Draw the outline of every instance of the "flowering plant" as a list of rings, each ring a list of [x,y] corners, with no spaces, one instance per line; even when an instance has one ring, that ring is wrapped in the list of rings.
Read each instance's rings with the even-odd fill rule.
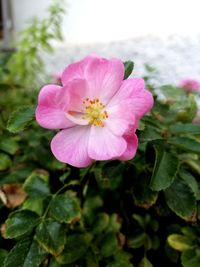
[[[43,86],[40,93],[33,91],[31,95],[27,89],[14,83],[0,84],[2,89],[0,98],[1,110],[0,130],[2,134],[0,144],[0,222],[1,226],[0,243],[0,266],[7,267],[113,267],[166,267],[198,267],[200,260],[199,226],[200,214],[200,184],[199,180],[200,170],[200,126],[197,119],[198,113],[197,93],[188,92],[172,85],[156,86],[151,82],[152,72],[147,72],[144,79],[132,77],[128,78],[134,69],[131,61],[123,63],[117,59],[107,60],[91,54],[79,62],[69,65],[63,72],[60,85],[52,84]],[[54,155],[50,151],[49,143]]]

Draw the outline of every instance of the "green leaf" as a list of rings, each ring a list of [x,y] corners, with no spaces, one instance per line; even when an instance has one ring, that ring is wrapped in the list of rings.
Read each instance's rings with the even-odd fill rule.
[[[74,196],[68,192],[65,193],[65,194],[54,196],[51,202],[50,209],[51,214],[53,217],[55,219],[61,222],[71,223],[74,220],[80,219],[81,215],[81,211],[79,202],[78,198]]]
[[[146,236],[147,238],[146,233],[142,232],[143,233],[140,233],[131,238],[129,238],[128,243],[128,247],[134,248],[138,248],[144,245],[145,244]]]
[[[50,262],[49,267],[63,267],[63,265],[61,265],[54,259],[56,258],[51,258]]]
[[[179,171],[179,173],[180,176],[190,188],[192,192],[193,192],[196,199],[196,200],[200,200],[200,190],[199,185],[194,176],[188,172],[183,170]]]
[[[60,264],[70,264],[75,262],[84,256],[92,240],[92,236],[90,234],[86,233],[87,234],[76,234],[68,236],[66,239],[65,247],[63,251],[56,259]]]
[[[42,198],[28,198],[28,200],[27,198],[23,204],[23,209],[32,211],[36,213],[40,216],[42,216],[44,209],[44,205],[43,203],[44,199]]]
[[[183,150],[192,152],[196,153],[200,153],[200,142],[199,142],[196,140],[191,138],[185,137],[173,137],[168,139],[168,143],[173,145]]]
[[[30,231],[38,224],[39,220],[39,216],[35,213],[31,211],[27,210],[20,210],[12,213],[11,213],[6,221],[6,238],[15,238],[20,236]]]
[[[58,255],[59,254],[63,251],[65,242],[65,231],[63,225],[51,219],[44,219],[38,226],[36,230],[36,234],[35,237],[39,244],[48,252],[54,255]]]
[[[23,189],[27,192],[30,197],[36,198],[40,197],[44,197],[50,194],[50,190],[49,186],[48,181],[49,178],[48,173],[42,172],[33,172],[26,180],[23,186]]]
[[[153,267],[153,266],[149,260],[145,257],[140,261],[140,262],[138,267]]]
[[[150,179],[149,175],[145,173],[143,173],[134,181],[133,192],[133,196],[135,203],[136,206],[142,207],[147,209],[151,207],[156,201],[158,196],[158,192],[154,191],[149,187]]]
[[[10,158],[7,154],[1,153],[0,154],[0,171],[6,170],[8,168],[12,165],[12,162]]]
[[[31,239],[23,239],[25,240],[20,240],[13,248],[9,253],[5,260],[4,265],[3,267],[39,267],[42,262],[47,255],[47,253],[40,247],[36,241],[32,241]]]
[[[125,63],[124,61],[124,66],[125,70],[124,75],[124,80],[128,78],[131,74],[133,70],[134,66],[134,63],[131,61],[126,61]]]
[[[7,153],[11,154],[12,155],[13,155],[18,151],[19,147],[18,143],[12,138],[8,138],[3,136],[1,141],[0,142],[0,149]]]
[[[165,189],[171,185],[176,176],[179,166],[179,162],[176,156],[175,156],[169,152],[165,151],[163,146],[158,143],[159,144],[153,144],[153,147],[155,151],[155,160],[153,172],[151,179],[150,186],[153,191],[159,191]]]
[[[118,244],[117,238],[115,233],[110,233],[106,235],[101,242],[100,247],[101,245],[101,250],[100,252],[103,258],[104,257],[109,257],[115,254],[120,248]]]
[[[107,213],[99,213],[96,217],[93,224],[93,227],[92,231],[93,235],[97,235],[102,233],[107,227],[109,223],[109,217]]]
[[[191,190],[185,182],[180,179],[175,179],[173,183],[170,187],[165,190],[165,197],[167,204],[171,210],[177,214],[177,215],[186,220],[190,220],[192,216],[196,213],[196,204],[195,197]]]
[[[30,106],[26,107],[22,107],[12,113],[8,121],[7,128],[10,132],[15,133],[17,133],[24,130],[27,126],[31,124],[34,119],[35,110],[35,106]]]
[[[200,265],[200,254],[197,254],[195,250],[193,249],[191,250],[187,250],[183,252],[181,256],[181,260],[183,267],[199,267]]]
[[[4,265],[4,261],[8,253],[6,250],[2,249],[0,249],[0,267],[3,267]]]
[[[177,123],[175,124],[170,126],[170,128],[169,128],[171,133],[174,134],[192,134],[197,135],[195,134],[200,134],[200,125],[192,123]]]
[[[193,246],[192,242],[190,238],[179,234],[170,234],[172,235],[168,236],[167,240],[170,246],[174,249],[182,252],[183,251],[188,250],[193,248]]]

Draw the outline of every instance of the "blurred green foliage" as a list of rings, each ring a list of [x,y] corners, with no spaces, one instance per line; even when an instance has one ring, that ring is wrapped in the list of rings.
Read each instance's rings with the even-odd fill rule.
[[[141,120],[137,134],[139,138],[139,145],[136,157],[128,162],[113,161],[107,162],[97,162],[90,167],[80,170],[58,162],[51,154],[49,144],[54,133],[39,127],[34,121],[34,106],[36,102],[37,91],[26,90],[29,83],[33,86],[33,77],[38,89],[41,85],[37,75],[38,71],[32,69],[31,60],[36,60],[36,66],[40,62],[38,51],[28,57],[26,42],[28,36],[41,42],[41,49],[51,50],[50,40],[60,38],[59,17],[64,10],[56,4],[50,8],[50,17],[41,22],[35,21],[25,30],[19,43],[19,50],[11,56],[2,55],[0,59],[1,70],[0,99],[0,131],[1,135],[0,146],[0,221],[1,228],[0,243],[0,267],[147,267],[180,267],[200,267],[200,192],[199,188],[200,160],[200,125],[192,123],[197,111],[196,95],[187,93],[180,88],[169,85],[155,87],[150,80],[154,75],[154,70],[148,66],[145,77],[147,88],[153,92],[155,103],[152,112]],[[129,60],[125,65],[125,79],[132,73],[133,65]],[[10,65],[10,59],[14,59],[14,69]],[[47,28],[50,18],[52,27]],[[34,35],[29,34],[34,28]]]

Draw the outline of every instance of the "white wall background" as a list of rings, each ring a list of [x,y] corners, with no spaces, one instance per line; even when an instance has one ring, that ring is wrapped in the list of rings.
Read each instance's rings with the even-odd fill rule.
[[[145,35],[166,36],[177,33],[181,35],[195,35],[200,33],[200,17],[199,13],[200,7],[200,0],[65,0],[67,3],[67,12],[62,25],[65,42],[75,44],[86,43],[107,42],[111,41],[122,40]],[[15,36],[24,27],[27,20],[34,15],[41,17],[45,16],[45,11],[52,0],[12,0],[15,31]]]

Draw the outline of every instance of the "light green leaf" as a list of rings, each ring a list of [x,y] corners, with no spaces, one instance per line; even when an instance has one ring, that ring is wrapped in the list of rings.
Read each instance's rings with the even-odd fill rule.
[[[0,142],[0,149],[7,153],[12,154],[10,155],[14,155],[17,152],[19,148],[19,144],[12,138],[10,138],[12,137],[8,138],[5,136],[3,136]]]
[[[95,235],[101,234],[107,227],[109,223],[109,217],[107,213],[99,213],[96,217],[94,221],[93,226],[92,233]]]
[[[35,110],[35,106],[30,106],[26,107],[22,107],[12,113],[10,117],[7,125],[7,129],[11,132],[13,133],[17,133],[24,130],[27,126],[31,124],[31,123],[34,119]]]
[[[151,179],[150,185],[151,189],[155,191],[159,191],[165,189],[171,185],[176,176],[179,166],[179,162],[176,156],[175,156],[169,152],[165,151],[163,147],[159,144],[154,144],[153,147],[155,151],[155,160],[153,172]]]
[[[40,247],[36,241],[32,241],[32,240],[28,238],[29,239],[20,240],[13,248],[9,253],[6,258],[3,267],[39,267],[44,259],[47,255],[47,253]]]
[[[92,240],[92,236],[91,235],[86,233],[87,234],[75,234],[67,237],[64,250],[56,259],[60,264],[70,264],[75,262],[84,256]]]
[[[9,238],[15,238],[24,234],[30,231],[38,224],[39,220],[39,216],[35,213],[31,211],[27,210],[21,210],[11,213],[6,221],[6,237]]]
[[[153,267],[153,266],[149,260],[145,257],[140,261],[140,262],[138,267]]]
[[[134,63],[131,61],[126,61],[125,63],[124,61],[124,66],[125,70],[124,75],[124,79],[126,79],[130,76],[132,72],[134,67]]]
[[[80,219],[81,215],[81,210],[78,198],[74,196],[68,192],[65,193],[65,194],[54,196],[51,202],[50,209],[51,214],[53,217],[55,219],[61,222],[71,223],[73,220]]]
[[[168,236],[167,240],[170,246],[174,249],[182,252],[183,251],[188,250],[193,248],[193,246],[192,242],[190,238],[179,234],[170,234],[172,235]]]
[[[0,171],[6,170],[8,168],[12,165],[12,162],[10,158],[7,154],[1,153],[0,154]]]
[[[36,230],[36,234],[35,237],[39,244],[48,252],[54,255],[58,255],[59,254],[63,251],[65,244],[65,231],[63,225],[51,219],[44,219],[38,226]]]
[[[175,179],[175,180],[171,186],[165,190],[165,198],[168,205],[170,209],[183,219],[188,220],[196,213],[196,204],[195,197],[191,190],[185,182],[181,179]]]

